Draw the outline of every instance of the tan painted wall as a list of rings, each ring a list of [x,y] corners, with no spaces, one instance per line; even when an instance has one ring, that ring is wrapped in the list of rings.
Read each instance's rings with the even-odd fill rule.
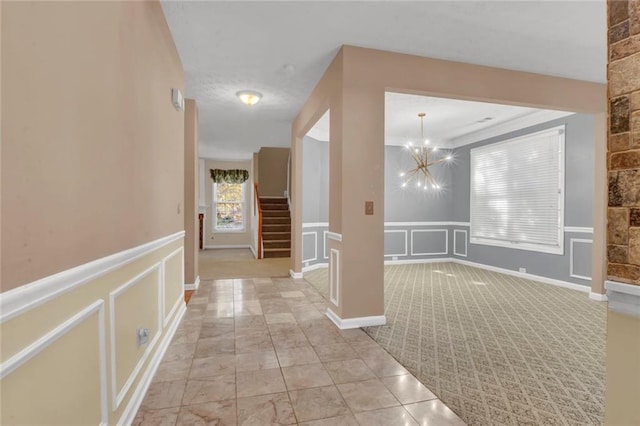
[[[1,2],[2,16],[2,157],[1,161],[2,219],[2,257],[1,290],[6,291],[74,266],[183,230],[183,167],[184,116],[171,105],[171,87],[183,89],[183,70],[159,2]]]
[[[259,161],[259,170],[258,179],[260,196],[272,196],[283,197],[287,187],[287,168],[289,153],[289,148],[278,148],[262,147],[258,153]]]
[[[184,182],[185,186],[184,189],[185,209],[184,213],[185,221],[184,225],[185,231],[185,283],[194,284],[199,274],[198,254],[199,252],[199,223],[198,219],[199,199],[199,169],[198,146],[198,110],[196,102],[188,98],[185,102],[184,149],[184,165],[185,175]]]
[[[444,97],[592,113],[596,115],[596,121],[603,120],[606,107],[606,85],[420,57],[348,46],[343,46],[292,124],[293,189],[294,199],[292,213],[293,238],[292,270],[301,271],[301,243],[300,232],[302,208],[300,191],[302,155],[301,139],[320,116],[330,107],[330,198],[329,229],[342,235],[342,241],[330,241],[330,247],[340,250],[340,306],[334,308],[341,318],[383,315],[383,267],[384,99],[385,90]],[[364,201],[374,201],[374,215],[364,216]],[[605,144],[605,134],[595,134],[596,144]],[[602,229],[603,223],[596,223],[593,228],[596,234]],[[601,205],[605,202],[601,198],[595,201]]]
[[[205,232],[205,246],[209,248],[214,248],[217,246],[250,246],[252,239],[251,205],[253,198],[253,178],[251,161],[227,161],[211,160],[207,159],[205,162],[205,195],[206,205]],[[212,207],[213,199],[213,183],[210,173],[210,169],[243,169],[249,171],[249,178],[245,184],[245,230],[242,232],[219,232],[213,231],[214,220]]]

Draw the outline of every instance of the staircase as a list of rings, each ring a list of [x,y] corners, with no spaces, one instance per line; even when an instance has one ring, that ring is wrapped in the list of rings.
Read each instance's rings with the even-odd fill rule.
[[[262,230],[263,258],[290,257],[291,251],[291,221],[287,198],[264,198],[259,198],[262,211]]]

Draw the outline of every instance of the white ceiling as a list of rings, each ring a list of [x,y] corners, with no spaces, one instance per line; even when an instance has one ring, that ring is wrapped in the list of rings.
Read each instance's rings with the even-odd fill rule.
[[[185,91],[187,97],[196,99],[200,109],[200,153],[203,157],[229,159],[247,158],[262,146],[289,146],[291,122],[341,45],[346,44],[511,69],[606,83],[606,5],[604,0],[588,1],[514,1],[339,2],[212,1],[208,2],[163,1],[162,5],[185,70]],[[245,107],[234,94],[243,88],[263,92],[264,99],[255,107]],[[295,66],[293,71],[285,69],[287,64]]]
[[[511,131],[572,114],[572,112],[546,110],[498,104],[386,92],[385,97],[385,145],[404,145],[410,141],[416,143],[420,136],[420,120],[417,113],[426,112],[424,120],[424,136],[438,147],[457,147]],[[329,111],[326,112],[306,135],[324,142],[329,140]]]

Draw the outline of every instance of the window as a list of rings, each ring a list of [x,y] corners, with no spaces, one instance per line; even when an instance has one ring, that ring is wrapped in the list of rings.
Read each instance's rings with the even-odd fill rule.
[[[471,243],[499,246],[559,254],[563,253],[564,163],[564,126],[554,128],[501,142],[472,149],[470,153],[470,167],[471,176],[470,223]]]
[[[213,188],[213,200],[215,221],[214,224],[214,231],[242,231],[245,229],[244,220],[244,183],[240,184],[214,183]]]

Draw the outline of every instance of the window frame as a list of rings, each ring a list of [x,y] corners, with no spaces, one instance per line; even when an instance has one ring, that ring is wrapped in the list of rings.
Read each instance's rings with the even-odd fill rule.
[[[565,177],[566,169],[566,142],[565,138],[567,125],[563,124],[512,138],[470,149],[469,158],[470,184],[469,191],[469,212],[470,216],[469,231],[469,243],[474,244],[538,252],[542,253],[558,255],[564,255],[564,226],[566,187]],[[525,140],[551,133],[555,133],[558,138],[558,148],[559,150],[558,161],[559,168],[558,173],[558,224],[557,231],[558,245],[554,246],[535,243],[528,243],[520,241],[511,241],[497,240],[474,236],[473,229],[474,205],[473,201],[474,195],[475,172],[474,174],[472,155],[475,150],[486,151],[493,147],[498,147],[502,145],[520,143]]]
[[[246,204],[246,182],[238,184],[229,184],[232,185],[240,185],[242,192],[241,201],[223,202],[229,204],[231,203],[240,204],[242,208],[242,228],[234,228],[218,227],[217,216],[218,209],[217,207],[218,203],[217,198],[218,183],[213,182],[212,195],[213,196],[212,203],[212,232],[217,233],[239,233],[246,232],[247,227],[246,223],[247,219]]]

